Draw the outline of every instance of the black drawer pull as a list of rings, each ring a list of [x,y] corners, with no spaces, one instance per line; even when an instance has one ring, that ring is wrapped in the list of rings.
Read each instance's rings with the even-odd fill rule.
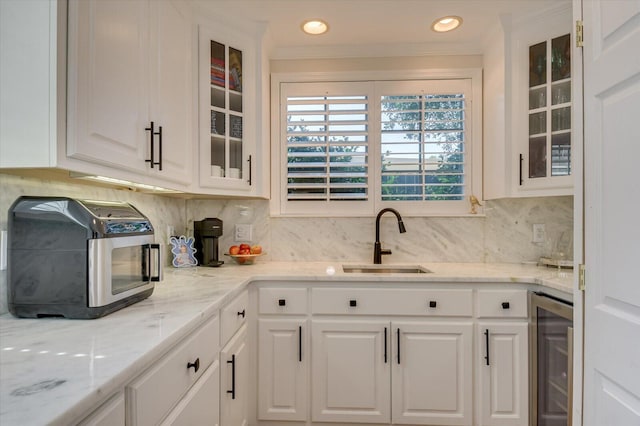
[[[245,309],[244,309],[241,311],[237,312],[237,315],[243,317],[241,318],[245,318]]]
[[[485,335],[486,355],[485,357],[484,357],[486,361],[486,365],[490,365],[490,352],[489,343],[490,345],[489,330],[487,329],[485,329],[484,335]]]
[[[437,302],[435,301],[429,301],[429,307],[432,308],[436,308],[437,304]]]
[[[510,309],[510,303],[508,302],[502,302],[501,307],[502,305],[502,309]]]
[[[187,369],[192,368],[194,368],[194,372],[196,373],[198,372],[200,363],[199,358],[196,358],[195,362],[187,364]]]
[[[352,307],[356,307],[357,305],[357,300],[353,299],[352,298],[349,302],[349,306]]]
[[[231,360],[227,360],[227,364],[231,364],[231,369],[232,367],[231,374],[232,386],[231,390],[227,390],[227,394],[231,394],[232,399],[235,399],[236,393],[236,363],[235,354],[232,354],[232,356]]]
[[[279,299],[278,301],[278,305],[281,306],[285,306],[286,304],[286,300],[284,299]]]

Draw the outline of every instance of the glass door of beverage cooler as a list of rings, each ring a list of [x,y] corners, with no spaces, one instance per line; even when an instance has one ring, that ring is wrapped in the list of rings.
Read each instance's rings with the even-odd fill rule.
[[[572,306],[568,303],[543,294],[530,293],[531,333],[531,396],[531,424],[539,426],[564,426],[571,425],[572,378],[573,329],[572,312]]]

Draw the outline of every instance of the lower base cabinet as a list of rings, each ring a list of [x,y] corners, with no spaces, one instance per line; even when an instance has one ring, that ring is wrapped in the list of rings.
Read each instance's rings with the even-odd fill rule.
[[[482,361],[479,366],[479,388],[480,392],[479,415],[479,426],[527,426],[529,422],[528,415],[528,322],[479,322],[478,327],[478,353],[482,354]]]
[[[303,421],[307,419],[308,377],[308,368],[310,356],[307,350],[307,319],[271,319],[259,318],[258,323],[258,416],[259,420]]]
[[[454,288],[385,288],[314,286],[310,284],[299,288],[260,288],[260,314],[257,327],[258,346],[257,351],[257,425],[274,426],[286,421],[293,425],[330,424],[367,424],[475,426],[528,426],[528,352],[527,289],[517,287],[458,285]],[[301,334],[310,325],[309,338],[301,339]]]
[[[390,370],[389,335],[390,325],[388,321],[345,321],[331,321],[313,320],[312,325],[312,378],[311,382],[312,406],[312,421],[328,422],[390,423],[391,408],[390,403]]]
[[[182,426],[211,425],[219,426],[219,383],[220,366],[218,360],[216,360],[189,391],[168,417],[164,419],[161,425],[166,426]]]
[[[249,357],[247,345],[247,328],[246,324],[241,327],[220,352],[221,371],[220,378],[220,425],[225,426],[248,426],[249,363]]]
[[[417,425],[470,425],[473,417],[473,364],[472,348],[473,322],[439,322],[366,320],[330,321],[314,320],[312,327],[312,420],[330,422],[356,422]]]
[[[214,385],[217,377],[217,368],[215,364],[218,357],[220,324],[217,316],[201,326],[188,337],[179,343],[151,367],[132,382],[125,387],[127,425],[143,425],[160,424],[167,418],[185,419],[200,418],[199,410],[204,406],[203,399],[208,398],[207,394]],[[207,424],[217,424],[217,411],[214,406],[209,406],[206,413],[211,417],[211,421],[207,420]]]
[[[392,420],[394,424],[427,425],[470,425],[473,421],[473,354],[473,322],[392,322],[394,359],[391,376],[392,390]]]

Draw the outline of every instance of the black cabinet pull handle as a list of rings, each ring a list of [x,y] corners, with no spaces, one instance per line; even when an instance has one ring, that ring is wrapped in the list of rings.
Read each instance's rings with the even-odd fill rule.
[[[356,307],[357,305],[357,300],[353,299],[352,298],[349,302],[349,306],[352,307]]]
[[[150,167],[154,169],[154,153],[155,155],[154,146],[154,136],[155,134],[154,123],[152,120],[149,127],[145,128],[145,131],[149,131],[150,133],[150,159],[147,159],[144,161],[150,163]]]
[[[248,166],[249,170],[249,175],[248,182],[251,187],[252,183],[252,157],[250,154],[247,160],[249,164]]]
[[[436,308],[437,304],[437,302],[435,301],[429,301],[429,307],[432,308]]]
[[[524,162],[523,154],[519,154],[519,185],[522,186],[524,181],[523,180],[523,160]]]
[[[387,348],[388,344],[387,339],[387,327],[384,327],[384,363],[386,364],[388,361],[388,352]]]
[[[400,364],[401,362],[400,352],[400,348],[401,332],[399,328],[397,330],[397,363]]]
[[[490,352],[489,345],[490,340],[489,339],[489,331],[487,328],[484,333],[485,337],[486,349],[486,356],[484,357],[486,361],[486,365],[490,365],[490,361],[489,352]]]
[[[227,390],[227,393],[231,393],[232,399],[235,399],[236,392],[235,373],[235,354],[233,354],[231,360],[227,360],[227,364],[231,364],[232,369],[231,374],[232,382],[232,386],[231,390]]]
[[[159,126],[159,130],[157,134],[158,136],[158,157],[159,161],[156,163],[159,167],[159,170],[162,171],[162,154],[163,148],[162,150],[163,145],[162,136],[163,132],[162,131],[162,126]]]
[[[299,343],[298,347],[299,351],[299,362],[302,362],[302,326],[299,326]]]
[[[155,165],[159,165],[159,170],[162,170],[162,126],[159,126],[158,132],[155,131],[154,121],[151,121],[149,127],[145,128],[145,131],[150,131],[150,159],[147,159],[144,161],[150,163],[150,167],[154,168]],[[155,162],[155,145],[154,140],[156,135],[160,136],[159,137],[159,162]]]
[[[199,358],[195,358],[197,359],[192,363],[190,361],[187,365],[187,369],[192,368],[194,368],[194,373],[197,373],[199,369],[200,363]]]
[[[284,299],[279,299],[278,301],[278,305],[281,306],[285,306],[286,304],[286,300]]]
[[[244,309],[241,311],[237,312],[237,315],[242,317],[245,318],[245,309]]]
[[[508,302],[502,302],[501,307],[502,305],[502,309],[510,309],[510,303]]]

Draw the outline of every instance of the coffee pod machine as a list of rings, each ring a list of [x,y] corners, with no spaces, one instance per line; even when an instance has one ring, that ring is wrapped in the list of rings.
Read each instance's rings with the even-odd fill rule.
[[[223,233],[223,221],[217,218],[206,218],[200,221],[194,221],[194,246],[196,250],[195,255],[199,266],[217,267],[225,263],[219,259],[219,238]]]

